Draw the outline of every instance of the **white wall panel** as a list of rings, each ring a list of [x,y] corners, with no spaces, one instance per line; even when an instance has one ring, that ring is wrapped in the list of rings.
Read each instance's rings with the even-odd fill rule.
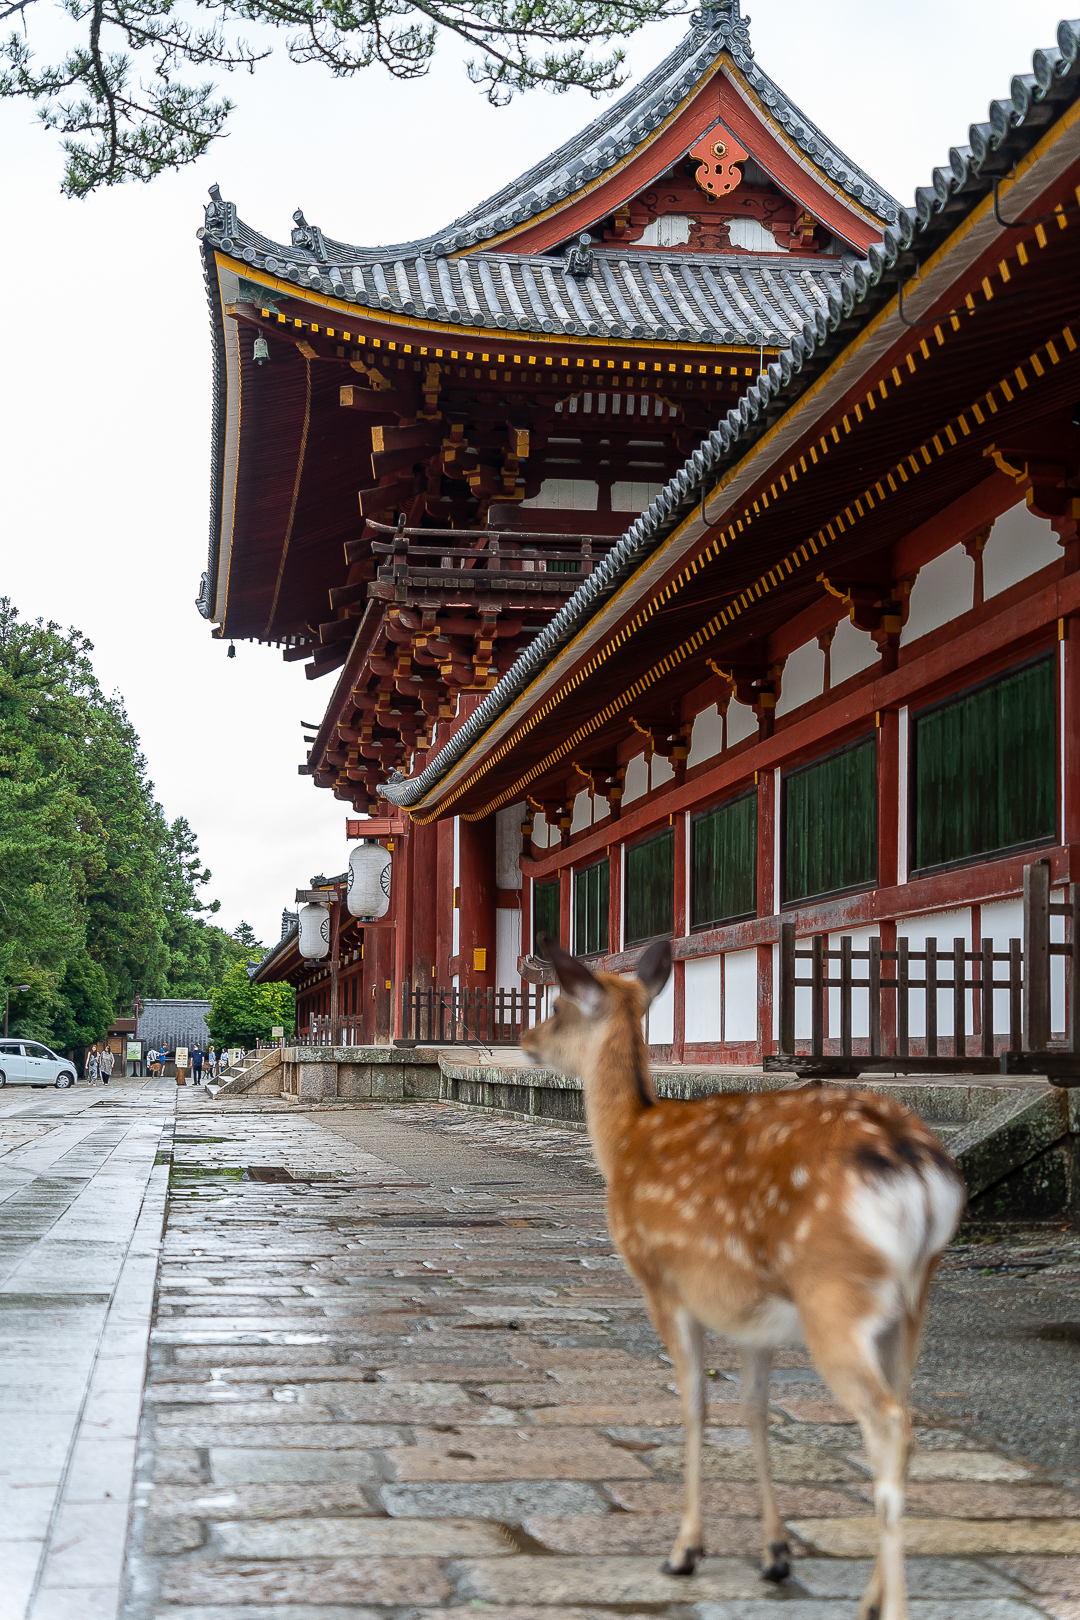
[[[688,959],[685,964],[685,1024],[684,1037],[687,1042],[719,1042],[722,1037],[721,1002],[721,956],[714,955]]]
[[[795,650],[787,659],[783,673],[781,695],[775,711],[778,717],[821,695],[823,690],[824,668],[824,656],[815,639]]]
[[[870,635],[856,628],[846,616],[837,624],[830,650],[830,687],[835,687],[878,661],[879,652]]]
[[[647,1015],[647,1040],[650,1045],[670,1045],[674,1039],[674,972],[669,977],[665,988],[654,1000]]]
[[[500,889],[522,889],[522,876],[519,861],[522,846],[521,823],[524,818],[525,806],[522,802],[502,808],[496,814],[496,883]]]
[[[928,937],[936,938],[939,951],[951,949],[954,938],[963,937],[969,949],[971,944],[971,913],[969,907],[957,910],[942,911],[900,920],[897,924],[897,936],[908,938],[911,950],[922,950]],[[925,993],[919,990],[911,995],[909,1003],[909,1035],[920,1038],[925,1035]],[[938,1036],[951,1036],[953,1029],[953,991],[949,990],[938,991]],[[938,962],[939,977],[952,978],[951,962]],[[911,964],[911,977],[921,980],[924,976],[924,962]],[[969,1033],[972,1025],[972,994],[968,991],[966,1020]]]
[[[644,754],[640,754],[630,761],[626,769],[622,804],[625,805],[645,795],[648,790],[648,768]]]
[[[591,825],[592,819],[592,801],[587,789],[580,792],[575,796],[571,827],[572,834]]]
[[[521,949],[521,912],[517,909],[499,907],[496,912],[496,988],[508,990],[521,988],[521,981],[517,972],[517,962]]]
[[[996,520],[983,553],[984,595],[987,599],[1061,558],[1063,553],[1049,522],[1033,515],[1022,501]]]
[[[755,947],[743,951],[726,953],[724,965],[724,1041],[729,1042],[751,1042],[756,1040],[758,1031],[757,1010],[757,952]]]
[[[733,697],[728,707],[727,722],[727,743],[729,748],[749,737],[757,734],[758,727],[757,717],[751,707],[738,702]]]
[[[902,642],[905,646],[971,609],[973,601],[974,563],[960,544],[925,565],[920,571],[911,593],[909,616],[902,633]]]
[[[698,714],[695,719],[692,734],[691,747],[686,764],[690,767],[721,752],[723,739],[723,721],[718,709],[715,705]]]

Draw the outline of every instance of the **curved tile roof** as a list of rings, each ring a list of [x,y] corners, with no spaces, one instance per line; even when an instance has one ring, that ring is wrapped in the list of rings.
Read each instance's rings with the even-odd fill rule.
[[[330,266],[326,275],[316,266],[287,266],[273,254],[252,254],[247,262],[297,285],[366,307],[445,323],[526,333],[535,332],[717,344],[782,346],[838,292],[844,271],[855,261],[787,259],[782,254],[726,257],[599,250],[589,254],[587,274],[567,260],[488,252],[460,259],[431,259],[421,255]]]
[[[387,784],[379,784],[378,795],[396,806],[412,807],[433,790],[527,685],[551,660],[701,498],[706,480],[718,481],[833,361],[855,330],[862,327],[895,296],[896,290],[989,194],[993,186],[1034,146],[1049,125],[1080,98],[1080,19],[1059,22],[1056,45],[1034,51],[1031,72],[1014,76],[1008,96],[990,102],[987,120],[970,126],[967,144],[950,147],[948,163],[933,170],[932,184],[916,188],[913,210],[902,209],[864,261],[854,262],[827,310],[808,320],[786,350],[732,408],[541,633],[530,643],[442,749],[412,778],[395,771]]]
[[[440,231],[410,243],[383,247],[363,247],[329,238],[297,210],[290,245],[273,242],[240,221],[232,204],[222,201],[217,186],[212,187],[205,229],[216,245],[259,263],[268,256],[302,279],[319,266],[335,272],[350,264],[383,264],[419,257],[436,259],[476,246],[569,199],[641,145],[697,87],[722,54],[727,52],[765,107],[795,145],[845,193],[884,223],[896,221],[899,205],[820,130],[758,65],[753,57],[746,20],[739,15],[740,0],[718,0],[693,17],[691,29],[676,48],[657,68],[577,135],[531,169]]]

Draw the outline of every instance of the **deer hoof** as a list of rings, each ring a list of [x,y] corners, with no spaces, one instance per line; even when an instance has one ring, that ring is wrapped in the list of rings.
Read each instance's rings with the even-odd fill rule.
[[[770,1582],[779,1583],[787,1579],[790,1575],[789,1548],[787,1541],[770,1543],[769,1548],[770,1562],[762,1568],[762,1577]]]
[[[682,1577],[690,1576],[694,1573],[698,1559],[703,1555],[703,1548],[699,1546],[684,1549],[677,1561],[667,1558],[661,1566],[661,1572],[667,1575]]]

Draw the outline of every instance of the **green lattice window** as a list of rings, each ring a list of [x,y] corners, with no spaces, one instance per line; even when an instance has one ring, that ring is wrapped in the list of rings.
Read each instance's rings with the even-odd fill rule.
[[[604,860],[574,875],[574,953],[580,956],[607,952],[608,946],[609,860]]]
[[[788,904],[877,881],[877,819],[876,744],[874,736],[783,777],[783,900]]]
[[[691,834],[691,927],[702,928],[754,914],[756,909],[757,796],[752,792],[693,819]]]
[[[625,915],[624,938],[627,947],[661,936],[672,934],[674,927],[674,830],[667,830],[658,836],[627,849],[625,875]]]
[[[912,724],[912,867],[921,871],[1017,846],[1051,840],[1056,836],[1054,659],[1048,656],[914,716]]]
[[[560,881],[556,880],[548,883],[533,883],[533,953],[543,958],[544,954],[539,945],[540,936],[545,934],[556,941],[560,938]]]

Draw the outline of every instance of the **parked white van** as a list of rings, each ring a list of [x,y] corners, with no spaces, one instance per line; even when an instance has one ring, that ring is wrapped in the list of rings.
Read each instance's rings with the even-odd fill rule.
[[[61,1089],[75,1085],[77,1077],[75,1067],[71,1060],[59,1056],[50,1049],[38,1042],[0,1038],[0,1088],[6,1084],[51,1085]]]

